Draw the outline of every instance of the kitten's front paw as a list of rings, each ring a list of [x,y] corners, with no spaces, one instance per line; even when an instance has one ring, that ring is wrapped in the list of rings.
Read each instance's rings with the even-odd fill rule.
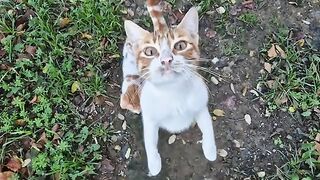
[[[217,153],[215,144],[211,143],[211,142],[209,143],[204,141],[202,145],[203,151],[206,158],[207,159],[210,161],[215,161],[217,157]]]
[[[148,156],[148,164],[149,172],[148,176],[154,176],[158,175],[161,170],[161,158],[159,153],[155,153],[155,155],[149,158]]]

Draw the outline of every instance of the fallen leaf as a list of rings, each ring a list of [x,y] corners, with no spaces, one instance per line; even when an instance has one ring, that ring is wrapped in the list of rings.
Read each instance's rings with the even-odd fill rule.
[[[246,96],[249,86],[247,84],[245,85],[244,86],[242,90],[242,96]]]
[[[224,7],[221,6],[217,8],[216,11],[220,14],[224,14],[226,11]]]
[[[214,64],[218,63],[220,61],[219,58],[216,57],[214,58],[210,61]]]
[[[184,139],[181,139],[183,145],[184,144],[185,146],[186,143]]]
[[[65,17],[66,18],[61,18],[60,21],[59,25],[61,29],[62,28],[63,28],[67,26],[67,24],[68,26],[71,21],[69,18]]]
[[[265,177],[266,173],[263,171],[257,173],[258,177],[262,178]]]
[[[81,35],[81,39],[86,39],[90,40],[94,37],[93,36],[87,33],[82,33]]]
[[[31,99],[29,103],[31,104],[35,104],[37,101],[37,96],[35,95],[32,100]]]
[[[259,93],[258,92],[254,90],[252,90],[248,91],[258,97],[259,95]]]
[[[52,128],[51,130],[54,132],[57,132],[60,127],[59,124],[55,124]]]
[[[15,174],[11,171],[6,171],[4,172],[0,172],[0,180],[11,180],[13,175]]]
[[[33,57],[35,55],[36,51],[37,48],[34,46],[27,45],[25,51]]]
[[[304,20],[302,20],[303,23],[309,25],[311,24],[310,21]]]
[[[117,118],[121,120],[124,120],[125,118],[122,114],[118,113]]]
[[[121,149],[121,146],[117,145],[115,145],[114,149],[118,151],[122,150]]]
[[[26,23],[21,23],[23,24],[18,25],[16,29],[17,32],[23,31],[24,27],[25,27]]]
[[[225,112],[223,110],[219,109],[215,109],[214,108],[213,113],[215,116],[221,117],[225,116]]]
[[[205,36],[209,38],[214,38],[216,36],[217,32],[212,30],[208,28],[206,28],[205,31]]]
[[[7,52],[3,49],[0,49],[0,58],[4,57],[6,53]]]
[[[22,167],[26,167],[27,166],[31,163],[31,159],[29,158],[28,158],[24,160],[22,164]]]
[[[291,107],[288,108],[288,111],[292,113],[296,112],[295,111],[295,108],[291,106]]]
[[[303,47],[305,43],[305,40],[303,39],[301,39],[297,41],[296,44],[301,47]]]
[[[37,140],[37,144],[41,146],[42,149],[44,146],[48,141],[46,135],[46,134],[47,133],[43,132],[40,137],[38,141]]]
[[[131,151],[131,148],[128,148],[126,152],[125,157],[127,159],[129,159]]]
[[[228,152],[226,150],[222,149],[218,149],[218,155],[222,157],[226,157],[228,154]]]
[[[244,117],[245,121],[250,125],[252,120],[251,121],[251,116],[248,114],[247,113]]]
[[[286,95],[283,95],[275,99],[275,102],[278,106],[284,104],[288,102],[288,99]]]
[[[250,9],[254,9],[254,4],[253,0],[246,0],[242,2],[242,6],[245,8]]]
[[[80,90],[80,83],[78,81],[74,81],[71,87],[71,93],[75,93],[79,88]]]
[[[122,125],[122,129],[125,130],[127,129],[127,122],[125,120]]]
[[[25,126],[26,125],[26,121],[23,119],[17,119],[15,122],[16,125],[21,126]]]
[[[239,141],[235,140],[233,140],[234,143],[237,148],[240,148],[241,146]]]
[[[268,53],[269,60],[270,60],[276,57],[280,57],[284,59],[287,57],[286,53],[284,52],[280,46],[276,44],[272,44],[271,48],[269,49],[267,53]]]
[[[168,144],[173,144],[174,143],[176,139],[176,135],[171,135],[168,140]]]
[[[211,78],[211,82],[212,82],[216,85],[220,84],[219,83],[218,79],[216,79],[213,75]]]
[[[265,62],[264,65],[264,69],[269,73],[271,73],[272,69],[272,65],[269,63]]]
[[[230,83],[230,88],[235,95],[235,91],[233,83]]]
[[[269,88],[272,89],[274,88],[275,82],[274,80],[269,80],[266,82]]]
[[[249,56],[252,57],[254,56],[255,52],[256,51],[250,50],[249,52]]]
[[[19,158],[15,156],[13,157],[11,157],[6,165],[7,168],[14,172],[16,172],[22,168],[22,164]]]

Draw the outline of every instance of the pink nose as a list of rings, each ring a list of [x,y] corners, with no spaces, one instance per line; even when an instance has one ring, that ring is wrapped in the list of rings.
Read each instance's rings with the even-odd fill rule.
[[[169,57],[167,57],[161,58],[161,64],[164,65],[170,65],[172,63],[173,59],[170,55]]]

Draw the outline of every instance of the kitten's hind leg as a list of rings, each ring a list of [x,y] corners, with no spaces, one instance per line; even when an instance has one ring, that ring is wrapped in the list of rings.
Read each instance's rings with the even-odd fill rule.
[[[216,146],[214,137],[214,133],[212,123],[211,117],[207,108],[203,109],[196,118],[197,123],[202,133],[202,148],[205,156],[208,160],[212,161],[216,160],[217,154],[216,150]]]
[[[145,121],[145,117],[143,123],[145,147],[147,156],[148,165],[149,173],[148,175],[151,176],[156,176],[161,170],[161,159],[160,155],[158,151],[157,145],[158,141],[158,133],[159,127],[149,121]]]

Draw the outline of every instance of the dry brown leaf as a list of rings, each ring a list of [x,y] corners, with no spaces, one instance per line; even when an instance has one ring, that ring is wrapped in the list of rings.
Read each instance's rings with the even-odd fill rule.
[[[13,158],[12,156],[6,165],[7,168],[14,172],[16,172],[22,168],[22,164],[19,158],[15,156]]]
[[[64,18],[60,19],[60,24],[58,25],[62,28],[66,27],[68,25],[70,25],[68,24],[72,21],[70,19],[66,17],[67,18]]]
[[[264,65],[264,69],[269,73],[271,73],[272,69],[272,65],[269,63],[265,62]]]
[[[288,98],[284,95],[275,99],[275,102],[278,106],[283,104],[287,102],[288,100]]]
[[[270,60],[276,57],[280,57],[285,59],[287,56],[286,54],[279,45],[276,44],[272,44],[271,48],[268,50],[268,54],[269,60]]]
[[[90,40],[94,37],[93,36],[87,33],[82,33],[81,35],[81,39],[86,39]]]
[[[219,109],[215,109],[214,108],[213,113],[215,116],[219,116],[220,117],[225,116],[225,112],[223,110]]]
[[[43,148],[44,146],[48,141],[46,137],[46,133],[44,132],[43,132],[40,137],[38,141],[37,142],[38,145],[40,145],[40,148]]]
[[[26,23],[21,23],[23,24],[18,25],[16,29],[17,31],[18,32],[23,31],[24,28]]]
[[[6,171],[4,172],[0,172],[0,180],[11,180],[13,175],[15,174],[11,171]]]
[[[35,95],[32,100],[31,99],[29,103],[31,104],[35,104],[37,101],[37,96]]]
[[[25,126],[26,125],[26,121],[23,119],[17,119],[15,122],[16,125],[21,126]]]
[[[274,88],[275,82],[274,80],[269,80],[266,82],[269,88],[272,89]]]
[[[36,49],[38,49],[34,46],[27,45],[25,51],[32,56],[34,56],[36,52]]]
[[[315,141],[318,141],[316,142],[315,143],[315,148],[320,154],[320,133],[317,133],[316,138],[315,136]]]

